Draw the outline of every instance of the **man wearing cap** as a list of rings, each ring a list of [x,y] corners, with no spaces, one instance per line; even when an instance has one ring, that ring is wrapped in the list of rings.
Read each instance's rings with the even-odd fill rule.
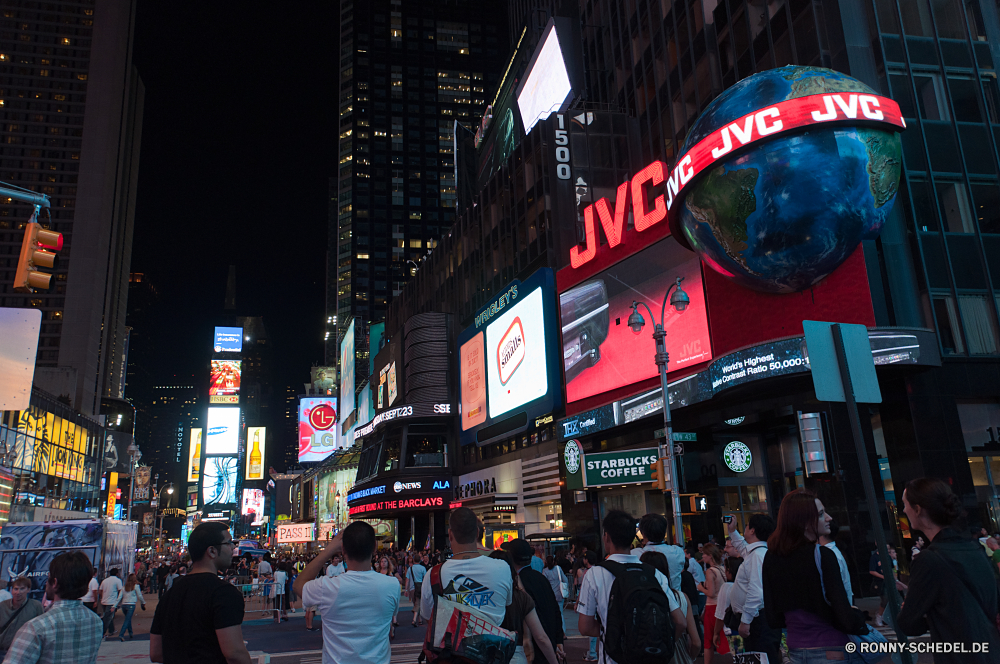
[[[565,660],[564,643],[564,628],[562,611],[549,582],[545,576],[531,567],[534,548],[524,539],[518,538],[502,544],[502,548],[510,554],[517,569],[521,584],[526,592],[533,598],[537,614],[545,632],[560,657]],[[535,664],[543,664],[547,661],[539,647],[534,643]]]

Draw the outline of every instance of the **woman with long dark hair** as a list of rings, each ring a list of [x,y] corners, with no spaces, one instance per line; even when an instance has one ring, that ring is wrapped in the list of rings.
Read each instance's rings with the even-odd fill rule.
[[[934,653],[935,664],[996,662],[1000,648],[1000,634],[998,630],[998,594],[994,575],[979,543],[969,539],[954,527],[960,520],[963,512],[960,500],[943,481],[933,478],[918,478],[908,482],[903,494],[904,511],[912,528],[921,531],[930,542],[911,563],[908,593],[897,619],[896,629],[907,635],[917,636],[929,630],[933,642],[987,643],[989,652]]]
[[[518,643],[514,657],[510,660],[510,664],[527,664],[525,647],[531,648],[532,639],[537,643],[547,661],[555,663],[559,661],[550,639],[545,633],[537,614],[534,601],[521,584],[517,571],[509,554],[502,550],[494,550],[488,557],[502,560],[510,566],[513,582],[513,600],[507,607],[501,627],[516,633]]]
[[[836,658],[845,661],[861,661],[858,653],[846,653],[844,647],[850,640],[849,635],[863,635],[869,632],[862,612],[849,604],[835,553],[818,543],[819,537],[830,533],[829,524],[832,517],[826,513],[822,502],[810,491],[799,489],[786,495],[781,503],[775,531],[768,540],[768,550],[762,565],[764,607],[768,624],[774,629],[787,628],[787,643],[792,664],[807,664],[827,661],[829,653],[837,653]]]

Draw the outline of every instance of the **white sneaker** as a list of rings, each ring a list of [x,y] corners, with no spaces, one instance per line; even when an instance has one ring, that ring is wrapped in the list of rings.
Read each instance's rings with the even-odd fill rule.
[[[885,625],[882,615],[877,614],[875,620],[875,624],[880,627]]]

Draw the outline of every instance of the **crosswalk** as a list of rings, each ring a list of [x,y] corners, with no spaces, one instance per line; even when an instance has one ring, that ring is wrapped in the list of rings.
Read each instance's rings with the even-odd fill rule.
[[[390,664],[416,664],[422,648],[422,643],[408,643],[406,644],[393,644],[391,648],[391,655]],[[295,653],[277,654],[270,657],[271,664],[322,664],[322,650]]]

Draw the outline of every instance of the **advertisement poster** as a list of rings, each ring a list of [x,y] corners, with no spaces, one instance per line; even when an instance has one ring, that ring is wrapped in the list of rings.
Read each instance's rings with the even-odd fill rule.
[[[133,436],[117,431],[107,431],[105,439],[105,445],[103,455],[103,472],[114,471],[123,474],[129,474],[131,469],[130,458],[127,450],[133,441]]]
[[[242,516],[253,515],[251,526],[258,526],[263,524],[264,508],[264,492],[260,489],[243,489],[243,494],[241,512]]]
[[[209,403],[235,404],[239,403],[239,396],[241,380],[241,360],[211,360],[211,376],[209,390]]]
[[[234,327],[215,327],[215,331],[213,348],[215,353],[228,352],[242,352],[243,332],[242,328]]]
[[[150,483],[152,472],[152,468],[148,466],[139,466],[136,470],[136,474],[134,482],[134,492],[133,499],[137,502],[150,500]]]
[[[248,427],[247,434],[247,447],[245,480],[260,480],[264,479],[264,462],[266,447],[266,427]]]
[[[690,296],[690,303],[682,313],[668,305],[664,318],[670,371],[711,360],[712,354],[700,261],[668,238],[618,263],[595,277],[560,294],[563,357],[567,402],[573,402],[658,376],[652,331],[660,316],[660,306],[667,290],[679,276],[683,279],[681,287]],[[640,305],[639,310],[646,323],[641,334],[634,334],[627,323],[635,299],[647,303],[657,318],[649,321],[649,313]]]
[[[486,405],[486,383],[484,334],[480,332],[460,347],[462,431],[485,422],[487,416]]]
[[[239,447],[240,409],[235,407],[208,407],[206,444],[202,454],[237,454]]]
[[[188,472],[187,482],[196,482],[199,480],[200,468],[200,464],[202,453],[202,428],[192,428],[191,431],[189,447]]]
[[[276,538],[278,544],[305,542],[312,542],[315,538],[315,533],[314,524],[310,523],[300,524],[285,524],[283,523],[276,526]]]
[[[338,429],[336,425],[338,421],[337,402],[337,397],[306,397],[300,399],[298,428],[299,432],[299,444],[298,459],[299,463],[321,461],[337,449]]]
[[[28,596],[41,601],[51,560],[68,548],[82,550],[96,567],[99,562],[103,532],[103,525],[99,521],[83,520],[46,523],[15,523],[5,525],[0,533],[0,577],[4,584],[22,575],[33,583]]]
[[[311,382],[313,389],[317,394],[321,394],[333,396],[334,392],[337,387],[336,380],[337,372],[336,367],[311,367],[310,371],[311,377]]]
[[[235,488],[236,486],[238,465],[236,456],[227,456],[225,457],[210,457],[205,460],[204,475],[202,485],[202,497],[204,506],[231,504],[236,502]]]
[[[355,408],[355,322],[352,318],[340,347],[340,365],[341,373],[340,396],[340,411],[346,419]]]
[[[536,289],[521,300],[508,311],[494,319],[486,328],[486,357],[489,410],[490,417],[497,417],[548,393],[546,341],[542,289]]]

